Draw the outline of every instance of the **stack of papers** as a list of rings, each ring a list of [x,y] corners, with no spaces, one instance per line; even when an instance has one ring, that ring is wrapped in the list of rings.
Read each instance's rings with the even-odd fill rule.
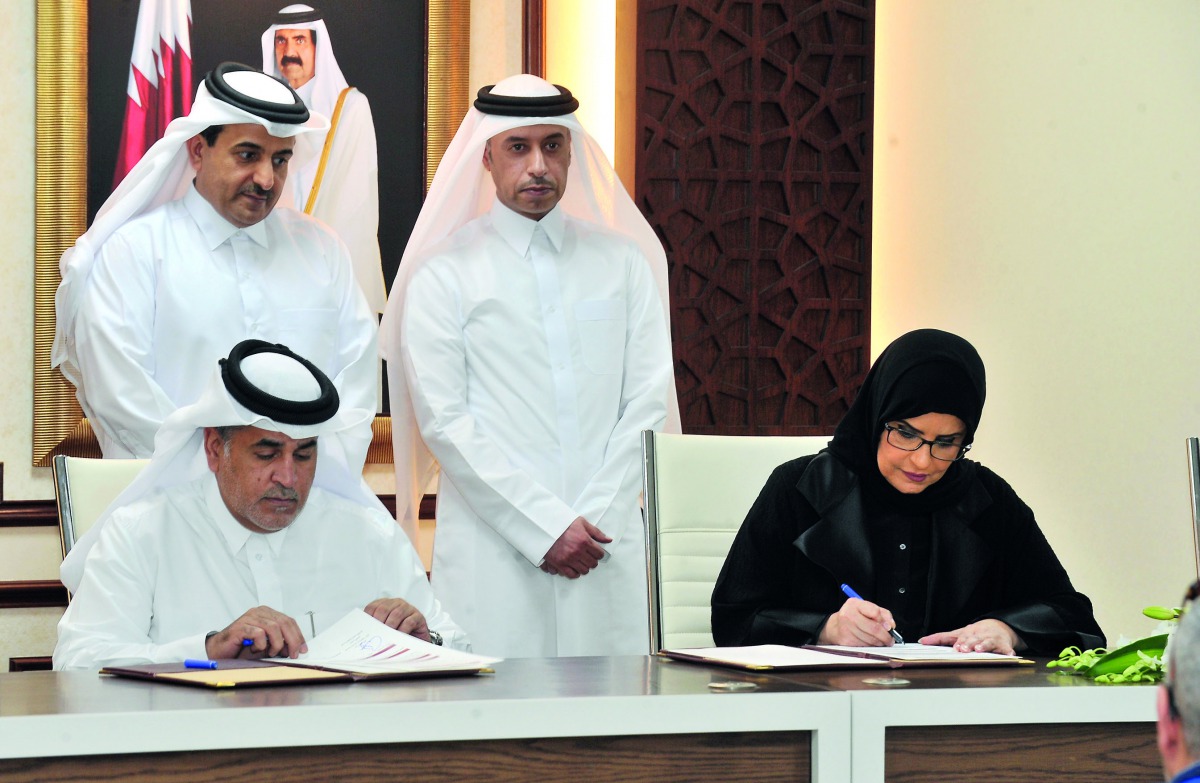
[[[309,651],[296,658],[268,658],[262,660],[285,665],[346,672],[363,678],[467,671],[472,672],[483,670],[502,659],[471,654],[431,644],[391,628],[359,610],[353,610],[335,624],[307,642]]]
[[[963,653],[954,651],[951,647],[933,646],[912,643],[887,647],[857,647],[826,645],[810,645],[803,647],[792,647],[780,645],[763,645],[736,647],[694,648],[660,651],[660,655],[679,660],[714,664],[749,670],[865,668],[896,668],[908,666],[945,666],[991,664],[1012,664],[1028,662],[1018,656],[976,652]]]

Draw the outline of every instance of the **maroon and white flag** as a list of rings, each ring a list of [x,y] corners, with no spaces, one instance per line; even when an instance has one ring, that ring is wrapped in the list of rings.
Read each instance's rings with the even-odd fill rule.
[[[191,0],[141,0],[131,58],[125,113],[113,184],[114,189],[149,148],[160,138],[171,120],[190,111],[192,99],[192,63],[190,46]]]

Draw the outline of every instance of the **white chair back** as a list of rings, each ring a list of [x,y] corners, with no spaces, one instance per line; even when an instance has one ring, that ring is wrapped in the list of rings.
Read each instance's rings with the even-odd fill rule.
[[[652,652],[666,648],[711,647],[711,593],[737,530],[773,469],[787,460],[815,453],[826,446],[830,436],[782,437],[677,435],[643,432],[643,473],[650,601],[650,633]]]
[[[132,481],[150,461],[146,459],[105,459],[72,457],[57,455],[52,459],[62,552],[64,559],[78,539],[91,527],[101,514]]]

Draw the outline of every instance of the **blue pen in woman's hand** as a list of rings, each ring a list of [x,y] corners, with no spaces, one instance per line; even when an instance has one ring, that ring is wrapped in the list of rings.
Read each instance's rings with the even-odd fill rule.
[[[847,584],[841,584],[840,588],[847,597],[861,600],[865,600],[851,587]],[[904,644],[903,638],[894,627],[889,629],[889,633],[896,644]]]

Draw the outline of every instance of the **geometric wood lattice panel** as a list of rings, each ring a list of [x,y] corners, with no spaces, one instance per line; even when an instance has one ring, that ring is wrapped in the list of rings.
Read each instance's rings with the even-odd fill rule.
[[[874,0],[759,2],[642,0],[638,4],[638,54],[636,199],[666,247],[669,264],[676,377],[685,432],[721,434],[793,435],[830,433],[860,387],[869,364],[871,174],[874,55]]]

